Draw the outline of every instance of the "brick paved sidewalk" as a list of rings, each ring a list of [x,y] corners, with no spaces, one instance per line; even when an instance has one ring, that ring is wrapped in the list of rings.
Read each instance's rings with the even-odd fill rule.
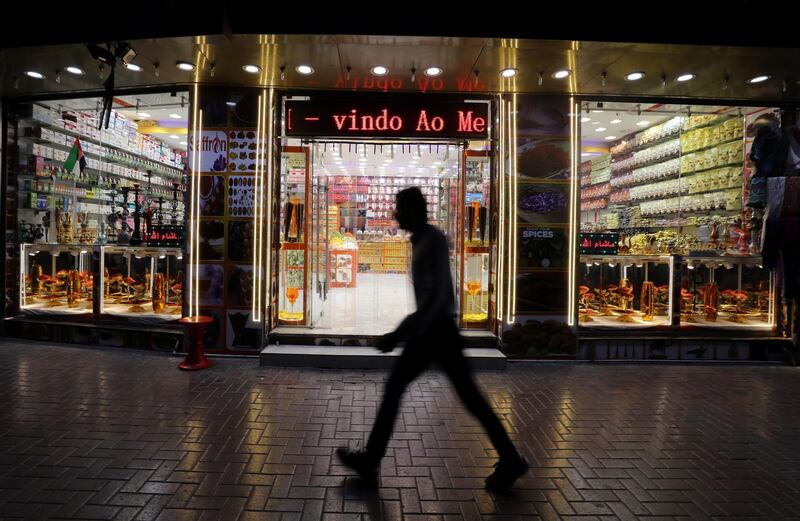
[[[238,520],[345,519],[571,519],[590,520],[751,519],[774,520],[800,519],[800,371],[784,366],[732,366],[543,364],[513,365],[506,372],[482,373],[478,379],[533,467],[513,493],[494,497],[481,487],[495,460],[487,439],[463,410],[442,375],[429,371],[411,387],[382,469],[379,489],[365,489],[331,458],[336,445],[363,445],[386,374],[381,371],[260,369],[254,359],[216,359],[214,368],[197,374],[177,371],[179,359],[149,352],[7,343],[0,345],[0,519]]]

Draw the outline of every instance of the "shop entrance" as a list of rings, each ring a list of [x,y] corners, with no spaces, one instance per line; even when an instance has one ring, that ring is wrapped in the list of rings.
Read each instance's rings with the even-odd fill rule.
[[[365,140],[347,142],[309,140],[284,148],[282,156],[281,203],[281,249],[278,286],[279,324],[305,326],[315,334],[374,336],[392,331],[415,307],[409,270],[411,249],[408,234],[399,228],[394,216],[396,193],[416,185],[427,199],[429,221],[449,237],[451,266],[462,327],[487,327],[489,300],[489,232],[490,170],[487,150],[472,150],[466,141],[396,142]]]

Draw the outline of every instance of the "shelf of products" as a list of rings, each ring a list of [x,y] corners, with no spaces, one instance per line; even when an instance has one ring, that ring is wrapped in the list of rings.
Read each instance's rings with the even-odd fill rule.
[[[593,186],[581,186],[581,231],[586,232],[618,232],[619,255],[605,257],[581,256],[581,287],[578,295],[581,327],[598,328],[650,327],[654,326],[753,329],[774,327],[774,273],[763,268],[759,256],[758,220],[743,208],[746,185],[744,173],[748,143],[744,138],[745,117],[732,115],[708,114],[672,117],[660,124],[638,132],[612,145],[609,154],[612,172],[607,204],[603,204],[604,191]],[[647,307],[652,292],[657,312],[652,319],[643,320],[642,300]],[[671,317],[661,312],[667,293],[675,300]],[[582,176],[597,163],[596,159],[581,164]],[[681,262],[674,261],[675,255],[682,255]]]
[[[115,245],[154,246],[174,245],[180,249],[183,239],[185,177],[185,153],[174,150],[150,136],[138,133],[135,123],[112,111],[109,128],[98,129],[96,112],[67,110],[35,103],[28,106],[29,112],[18,122],[19,144],[19,159],[17,175],[18,232],[22,242],[34,243],[35,248],[57,248]],[[80,169],[78,160],[70,171],[64,165],[77,140],[84,154],[86,168]],[[165,234],[172,238],[164,243]]]

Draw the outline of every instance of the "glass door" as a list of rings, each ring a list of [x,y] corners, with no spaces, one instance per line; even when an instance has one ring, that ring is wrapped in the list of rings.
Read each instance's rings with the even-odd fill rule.
[[[329,231],[331,227],[331,219],[338,221],[338,215],[330,215],[328,202],[329,180],[318,161],[319,144],[314,144],[312,150],[311,183],[311,239],[310,243],[311,261],[307,292],[310,297],[310,307],[309,311],[310,323],[311,327],[329,327],[330,313],[326,313],[328,300],[330,263],[329,240]]]

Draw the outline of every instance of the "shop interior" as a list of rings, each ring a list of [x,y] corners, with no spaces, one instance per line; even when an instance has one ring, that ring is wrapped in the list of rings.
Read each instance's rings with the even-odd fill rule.
[[[775,327],[774,272],[763,268],[759,253],[762,211],[745,206],[752,166],[747,159],[757,126],[779,121],[778,110],[773,108],[585,101],[581,105],[580,222],[580,253],[577,278],[579,325],[585,329],[629,329],[652,328],[763,330]]]
[[[315,333],[377,335],[390,331],[415,308],[409,270],[411,247],[408,234],[399,228],[394,218],[395,193],[412,186],[418,186],[427,199],[429,222],[443,230],[450,240],[451,267],[454,280],[458,300],[463,299],[462,325],[485,326],[488,315],[488,238],[489,162],[483,143],[470,146],[465,155],[465,145],[454,143],[395,143],[366,141],[356,143],[314,142],[303,148],[289,148],[283,154],[283,178],[281,184],[281,254],[279,324],[312,326]],[[463,217],[465,238],[462,245],[459,224]],[[463,169],[465,182],[461,187]]]
[[[33,102],[20,106],[17,137],[19,160],[17,167],[17,228],[20,260],[19,309],[24,315],[69,315],[97,313],[147,321],[173,320],[181,316],[184,261],[182,256],[188,113],[188,92],[115,97],[103,122],[103,99],[83,98]],[[93,264],[92,253],[98,253],[99,265]]]

